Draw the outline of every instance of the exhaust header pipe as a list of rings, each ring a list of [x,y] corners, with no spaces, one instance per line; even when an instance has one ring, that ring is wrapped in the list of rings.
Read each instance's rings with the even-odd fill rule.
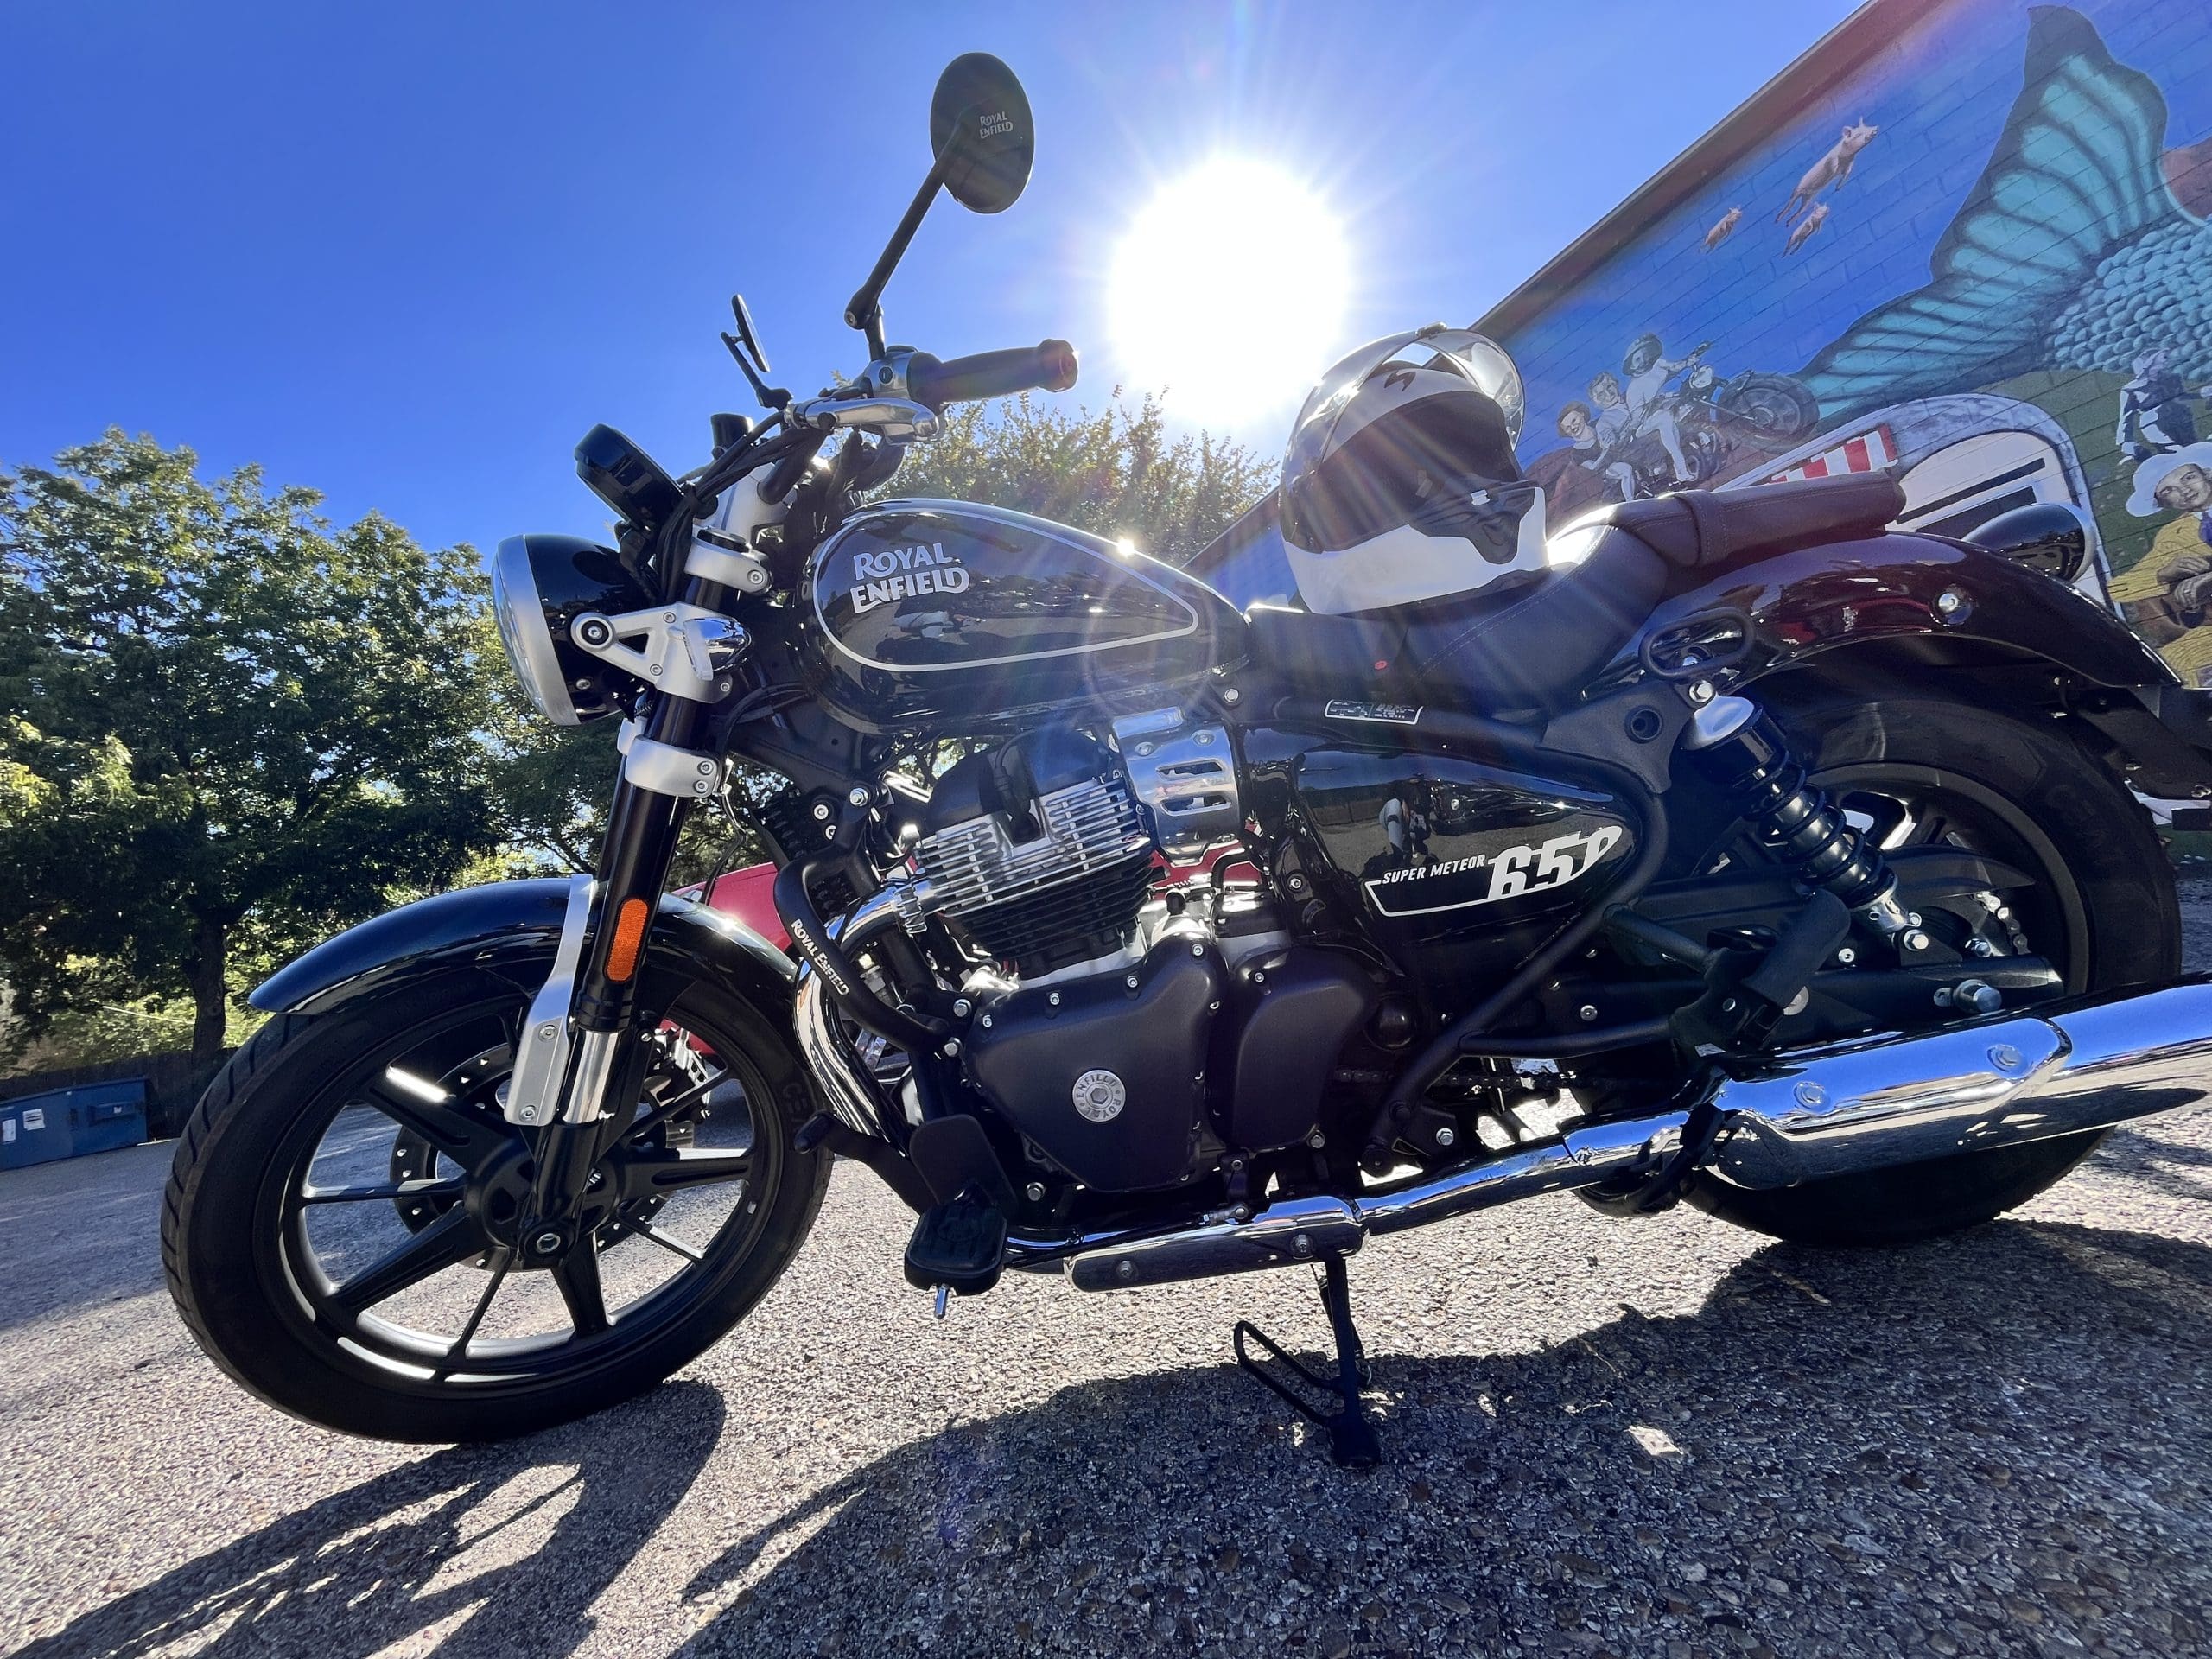
[[[2130,992],[1916,1036],[1869,1039],[1788,1053],[1756,1077],[1724,1080],[1710,1097],[1724,1120],[1700,1167],[1719,1179],[1746,1189],[1766,1189],[2088,1131],[2192,1103],[2212,1096],[2212,976],[2196,976],[2156,990]],[[1082,1240],[1067,1262],[1069,1275],[1080,1289],[1112,1289],[1287,1265],[1356,1251],[1370,1234],[1385,1234],[1542,1194],[1649,1173],[1680,1147],[1689,1113],[1680,1111],[1585,1128],[1442,1174],[1346,1199],[1321,1197],[1281,1201],[1242,1223],[1225,1218],[1160,1236]]]

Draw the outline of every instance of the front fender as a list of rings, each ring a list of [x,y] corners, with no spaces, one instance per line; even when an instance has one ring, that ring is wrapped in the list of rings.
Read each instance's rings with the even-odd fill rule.
[[[2044,658],[2088,683],[2108,688],[2167,688],[2179,683],[2169,666],[2109,610],[2042,572],[1977,547],[1904,533],[1802,549],[1724,571],[1701,587],[1666,601],[1618,654],[1599,683],[1630,671],[1646,647],[1704,613],[1732,608],[1751,618],[1752,638],[1744,667],[1752,677],[1789,667],[1827,652],[1879,640],[1924,639],[1956,642],[1961,656],[2011,654]]]
[[[338,934],[296,959],[256,988],[248,999],[252,1007],[271,1013],[321,1014],[366,992],[406,979],[463,969],[492,972],[535,990],[560,933],[571,883],[566,879],[504,882],[466,888],[416,901]],[[747,997],[765,1010],[788,1010],[797,966],[773,945],[727,916],[689,899],[664,895],[648,947],[654,958],[673,959]]]

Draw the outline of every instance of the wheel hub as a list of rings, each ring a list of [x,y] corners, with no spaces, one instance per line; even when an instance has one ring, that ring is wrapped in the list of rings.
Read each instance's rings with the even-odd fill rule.
[[[523,1232],[537,1169],[532,1147],[518,1141],[468,1179],[461,1200],[491,1248],[513,1253],[515,1265],[527,1268],[550,1267],[565,1256],[582,1236],[596,1236],[602,1249],[625,1231],[617,1211],[621,1185],[612,1160],[604,1160],[589,1173],[575,1216],[563,1222],[537,1221]]]

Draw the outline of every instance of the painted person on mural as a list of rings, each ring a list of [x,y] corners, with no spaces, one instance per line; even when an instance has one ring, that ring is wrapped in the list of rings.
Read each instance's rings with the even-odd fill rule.
[[[2138,518],[2155,518],[2170,512],[2183,515],[2171,522],[2155,539],[2151,557],[2160,560],[2156,576],[2164,594],[2159,605],[2171,622],[2183,628],[2195,628],[2212,619],[2212,443],[2198,443],[2145,459],[2138,467],[2127,509]]]
[[[1609,429],[1617,440],[1626,436],[1625,410],[1618,405],[1601,415],[1580,400],[1569,402],[1560,411],[1556,429],[1580,454],[1580,465],[1588,471],[1601,472],[1619,488],[1623,501],[1635,499],[1635,469],[1625,461],[1611,458],[1606,434]],[[1610,375],[1599,378],[1611,382]]]
[[[1690,480],[1694,473],[1681,447],[1679,422],[1667,384],[1675,375],[1698,363],[1712,342],[1701,344],[1681,360],[1666,359],[1659,335],[1647,332],[1630,343],[1624,358],[1624,398],[1634,432],[1656,436],[1667,454],[1676,482]]]

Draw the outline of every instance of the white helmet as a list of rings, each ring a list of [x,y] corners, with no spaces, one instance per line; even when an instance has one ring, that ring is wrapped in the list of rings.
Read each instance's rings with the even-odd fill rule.
[[[1294,426],[1283,467],[1279,507],[1287,558],[1307,608],[1327,614],[1370,611],[1473,591],[1514,574],[1545,569],[1543,493],[1523,479],[1513,452],[1523,408],[1521,377],[1507,353],[1480,334],[1435,325],[1376,340],[1341,359],[1308,397]]]

